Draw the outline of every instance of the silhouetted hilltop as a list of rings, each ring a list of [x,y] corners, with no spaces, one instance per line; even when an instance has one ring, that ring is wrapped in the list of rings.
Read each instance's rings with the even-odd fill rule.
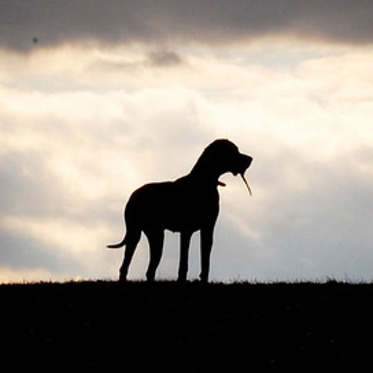
[[[373,284],[345,284],[332,282],[324,284],[301,283],[297,284],[209,284],[189,283],[182,285],[172,282],[157,282],[153,284],[134,282],[123,284],[112,282],[72,282],[68,283],[46,283],[27,285],[0,285],[1,312],[0,325],[0,348],[3,365],[19,368],[75,369],[81,371],[94,368],[115,369],[121,371],[145,370],[181,372],[222,372],[255,371],[282,371],[286,369],[305,371],[309,369],[330,368],[336,369],[371,365],[371,354],[373,350]]]

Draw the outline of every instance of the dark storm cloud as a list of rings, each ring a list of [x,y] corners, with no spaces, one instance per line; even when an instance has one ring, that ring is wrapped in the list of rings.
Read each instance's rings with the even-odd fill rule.
[[[103,2],[99,0],[66,1],[20,0],[0,0],[0,46],[19,51],[27,51],[40,46],[51,46],[66,42],[97,42],[105,44],[116,44],[132,42],[154,43],[191,42],[215,44],[244,41],[260,36],[284,34],[347,43],[370,43],[373,39],[373,2],[369,0],[268,0],[264,1],[250,0],[206,0],[202,1],[196,0],[181,1],[166,0],[146,1],[110,0]]]
[[[100,58],[91,64],[90,70],[94,72],[103,70],[115,72],[133,72],[137,70],[150,67],[163,68],[170,68],[188,63],[182,56],[174,51],[161,49],[149,53],[145,58],[141,58],[133,61],[121,60],[111,60],[107,58]]]
[[[173,51],[165,50],[161,50],[159,51],[151,52],[148,56],[149,62],[152,66],[161,67],[166,67],[171,66],[178,65],[183,63],[183,60],[180,55]]]

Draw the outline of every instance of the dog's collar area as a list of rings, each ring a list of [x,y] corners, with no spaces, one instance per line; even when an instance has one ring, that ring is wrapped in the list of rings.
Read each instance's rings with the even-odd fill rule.
[[[219,186],[225,187],[226,185],[226,184],[218,180],[217,185],[218,183],[218,187]]]

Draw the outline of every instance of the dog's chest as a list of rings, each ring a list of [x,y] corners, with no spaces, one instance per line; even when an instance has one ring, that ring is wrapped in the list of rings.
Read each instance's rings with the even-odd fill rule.
[[[180,231],[185,229],[198,230],[205,225],[215,221],[219,210],[219,195],[216,187],[210,188],[194,186],[188,185],[175,186],[174,190],[168,195],[168,208],[164,211],[165,217],[166,228],[175,231]]]

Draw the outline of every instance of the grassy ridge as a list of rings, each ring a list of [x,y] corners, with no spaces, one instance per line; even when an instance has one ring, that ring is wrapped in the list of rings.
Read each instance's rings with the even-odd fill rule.
[[[78,369],[82,371],[97,368],[109,369],[113,368],[125,371],[152,369],[177,372],[231,372],[256,369],[275,371],[286,369],[301,370],[307,368],[343,368],[363,366],[370,366],[373,347],[373,285],[329,283],[323,284],[302,283],[298,284],[212,284],[203,286],[198,283],[191,283],[181,286],[174,282],[160,282],[153,284],[130,282],[125,285],[113,282],[73,282],[61,284],[0,285],[1,312],[0,325],[0,348],[3,364],[10,363],[16,368]]]

